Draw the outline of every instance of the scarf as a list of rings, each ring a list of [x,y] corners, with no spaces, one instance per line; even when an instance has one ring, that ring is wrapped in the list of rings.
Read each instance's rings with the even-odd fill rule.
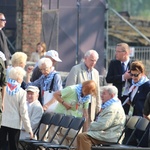
[[[48,84],[51,82],[54,76],[55,72],[51,72],[49,75],[45,76],[43,74],[44,81],[44,85],[43,90],[46,91],[47,89]]]
[[[135,95],[138,90],[139,89],[137,88],[146,82],[150,80],[146,77],[148,76],[142,76],[140,80],[136,83],[133,82],[133,79],[132,81],[132,85],[129,89],[128,95],[130,96],[130,101],[132,102]]]
[[[133,79],[132,81],[132,85],[129,89],[129,90],[128,94],[132,92],[135,87],[139,87],[140,86],[146,82],[150,80],[146,77],[148,76],[142,76],[140,80],[136,83],[134,83]]]
[[[83,97],[81,97],[82,91],[82,84],[78,84],[77,86],[76,84],[76,88],[75,86],[78,99],[78,102],[82,104],[88,101],[91,97],[91,95],[90,94]]]
[[[11,96],[15,95],[20,89],[21,84],[19,83],[15,80],[9,78],[7,83],[6,92]]]
[[[111,99],[102,104],[102,108],[101,106],[102,110],[106,108],[116,102],[120,102],[121,101],[117,98],[115,97]]]

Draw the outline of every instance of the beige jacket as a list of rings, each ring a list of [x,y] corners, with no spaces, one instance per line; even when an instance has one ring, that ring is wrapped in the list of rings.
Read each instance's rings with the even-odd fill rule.
[[[16,129],[21,129],[22,127],[22,121],[25,129],[28,133],[32,131],[32,130],[29,118],[28,113],[26,102],[26,91],[21,88],[20,87],[19,93],[18,91],[15,95],[11,96],[6,92],[5,98],[4,101],[4,110],[2,114],[2,126],[8,127]]]
[[[103,110],[99,115],[97,119],[97,120],[90,124],[90,127],[87,133],[89,135],[95,139],[102,141],[109,142],[117,142],[117,141],[121,134],[124,128],[124,126],[126,118],[124,111],[120,102],[117,102],[112,104]]]
[[[29,104],[30,106],[28,108],[28,112],[29,116],[32,129],[33,133],[35,131],[38,126],[39,123],[42,117],[43,113],[43,108],[40,102],[38,101],[40,100],[36,100]],[[29,138],[31,136],[24,130],[24,126],[21,130],[20,136],[20,140],[21,139]]]
[[[83,82],[89,80],[87,74],[87,70],[84,63],[80,63],[82,64],[75,65],[71,70],[68,76],[67,75],[66,86],[78,84]],[[94,68],[93,67],[92,74],[92,80],[96,81],[94,82],[97,83],[98,91],[98,95],[95,99],[95,97],[92,97],[91,108],[91,121],[93,121],[95,117],[95,114],[99,112],[101,105],[100,91],[99,80],[99,72]]]

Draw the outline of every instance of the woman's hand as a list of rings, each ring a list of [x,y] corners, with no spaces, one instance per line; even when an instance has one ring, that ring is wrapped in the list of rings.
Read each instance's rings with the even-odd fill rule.
[[[43,105],[43,109],[45,112],[48,108],[48,106],[47,105]]]
[[[30,136],[30,139],[34,139],[34,135],[33,132],[29,132]]]
[[[43,110],[46,111],[50,105],[51,105],[56,102],[55,98],[54,97],[44,105],[43,106]]]
[[[73,107],[69,104],[65,102],[64,101],[62,105],[68,110],[72,108]]]

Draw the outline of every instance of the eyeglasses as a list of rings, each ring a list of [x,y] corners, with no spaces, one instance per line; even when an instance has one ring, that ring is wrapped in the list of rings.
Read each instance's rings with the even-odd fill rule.
[[[131,76],[137,77],[142,73],[135,74],[130,73]]]
[[[6,21],[6,19],[0,19],[0,21]]]
[[[116,50],[118,51],[114,51],[117,53],[124,52],[126,51],[121,50],[123,51]]]
[[[41,72],[48,71],[50,69],[47,67],[45,68],[40,69]],[[51,70],[51,67],[50,68]]]

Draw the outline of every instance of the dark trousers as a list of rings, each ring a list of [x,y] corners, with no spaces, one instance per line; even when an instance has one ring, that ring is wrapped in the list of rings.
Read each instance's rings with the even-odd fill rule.
[[[0,150],[6,150],[7,148],[7,144],[8,146],[8,150],[18,150],[18,143],[20,134],[20,130],[18,129],[11,128],[3,126],[1,126],[0,133]],[[8,138],[8,145],[7,142],[7,136]]]

